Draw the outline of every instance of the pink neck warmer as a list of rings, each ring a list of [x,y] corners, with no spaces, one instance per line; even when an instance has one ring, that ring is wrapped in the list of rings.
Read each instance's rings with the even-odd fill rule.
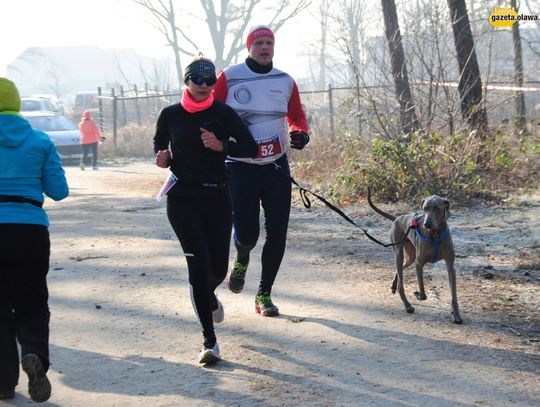
[[[193,113],[208,109],[212,105],[214,101],[214,95],[212,92],[209,97],[203,101],[197,102],[193,100],[187,88],[183,92],[181,100],[181,104],[184,109],[190,113]]]

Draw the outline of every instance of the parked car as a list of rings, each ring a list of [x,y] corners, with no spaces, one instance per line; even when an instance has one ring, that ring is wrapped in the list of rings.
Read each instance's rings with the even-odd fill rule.
[[[30,96],[30,98],[35,98],[44,99],[48,101],[53,107],[53,111],[59,114],[65,115],[65,111],[64,106],[61,100],[54,95],[46,94],[35,94]]]
[[[76,160],[80,160],[81,152],[79,127],[76,124],[62,115],[57,114],[53,112],[35,111],[21,111],[21,113],[30,123],[33,128],[44,132],[49,135],[56,147],[61,159],[64,162]]]
[[[45,111],[51,112],[55,112],[55,106],[48,100],[43,98],[31,97],[22,97],[21,100],[21,112],[40,111],[44,112]]]

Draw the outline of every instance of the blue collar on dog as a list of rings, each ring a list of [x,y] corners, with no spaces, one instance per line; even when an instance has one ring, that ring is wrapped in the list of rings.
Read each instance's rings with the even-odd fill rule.
[[[435,263],[439,255],[440,251],[441,242],[450,236],[450,229],[447,227],[445,231],[442,234],[435,238],[431,237],[427,237],[421,234],[419,228],[415,228],[415,232],[419,239],[426,243],[430,244],[434,246],[434,250],[432,258],[431,263]]]

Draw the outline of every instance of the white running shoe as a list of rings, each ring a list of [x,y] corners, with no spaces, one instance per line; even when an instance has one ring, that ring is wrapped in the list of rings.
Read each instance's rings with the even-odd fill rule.
[[[217,303],[217,308],[212,311],[212,316],[214,324],[215,323],[219,323],[223,322],[224,318],[224,309],[223,305],[214,293],[214,295],[215,299]]]
[[[215,346],[212,348],[203,348],[199,355],[199,363],[202,364],[212,364],[217,362],[221,359],[219,347],[218,343],[216,342]]]

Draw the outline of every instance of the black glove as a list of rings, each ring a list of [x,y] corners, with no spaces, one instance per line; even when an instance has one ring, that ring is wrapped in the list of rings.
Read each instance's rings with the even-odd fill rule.
[[[289,133],[290,139],[291,139],[290,146],[295,149],[301,150],[309,143],[310,139],[309,135],[306,133],[302,131],[294,131]]]

